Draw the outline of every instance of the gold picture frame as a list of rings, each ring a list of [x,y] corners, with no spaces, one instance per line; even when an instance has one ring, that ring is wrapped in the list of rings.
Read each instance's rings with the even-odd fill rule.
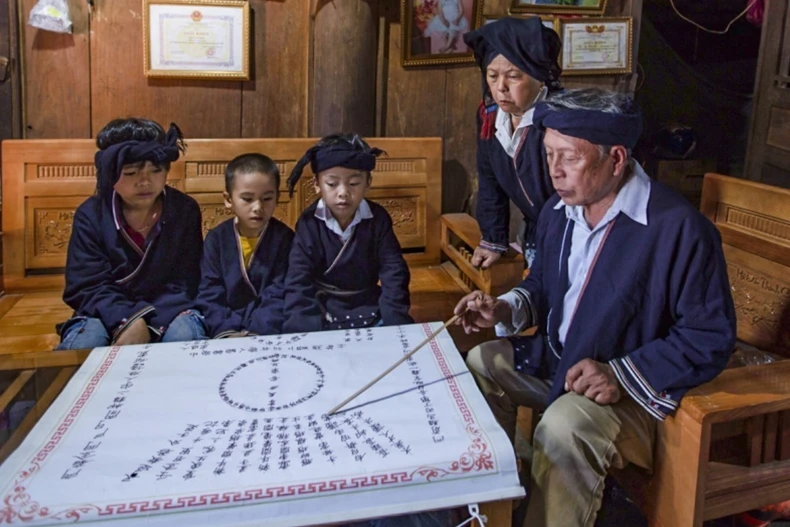
[[[402,63],[404,67],[474,63],[473,52],[463,43],[463,34],[481,27],[482,21],[482,0],[401,0],[401,22]],[[450,13],[449,21],[443,14]]]
[[[562,52],[560,59],[564,76],[628,74],[633,73],[633,19],[629,17],[612,17],[608,18],[565,18],[560,21],[560,34],[563,43]]]
[[[552,15],[541,15],[534,13],[520,13],[508,15],[517,18],[522,18],[539,17],[545,26],[549,27],[559,34],[560,32],[560,17]],[[505,17],[502,16],[484,16],[483,25]]]
[[[143,0],[143,18],[144,74],[151,78],[168,78],[222,80],[250,80],[250,10],[248,1],[238,0]]]
[[[509,11],[514,14],[529,13],[573,14],[594,15],[602,15],[605,11],[608,0],[557,0],[553,3],[549,3],[549,0],[513,0]],[[534,3],[538,1],[542,3]]]

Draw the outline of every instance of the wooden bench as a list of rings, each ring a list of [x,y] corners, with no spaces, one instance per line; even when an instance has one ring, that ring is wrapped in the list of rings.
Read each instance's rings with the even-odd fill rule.
[[[699,527],[705,521],[790,499],[790,360],[726,370],[714,380],[691,391],[683,398],[677,413],[659,426],[653,475],[644,491],[643,507],[651,526],[672,527],[682,526]],[[754,347],[790,358],[790,191],[726,176],[705,174],[700,210],[717,226],[721,234],[737,316],[737,333],[739,340]]]
[[[63,287],[63,272],[74,209],[95,191],[94,155],[96,148],[93,140],[12,140],[2,142],[3,261],[6,296],[0,300],[0,337],[6,351],[50,351],[59,340],[54,331],[55,324],[66,320],[71,312],[58,298]],[[368,197],[384,206],[392,216],[395,230],[410,265],[439,265],[442,142],[440,138],[371,138],[370,143],[387,151],[388,155],[379,160]],[[263,152],[274,159],[282,175],[281,193],[275,216],[293,227],[300,213],[317,197],[308,166],[293,195],[289,197],[285,180],[296,162],[316,140],[298,139],[189,139],[186,154],[172,165],[167,184],[185,192],[197,200],[202,211],[204,233],[231,215],[223,204],[224,170],[229,159],[246,152]]]
[[[96,149],[93,140],[9,140],[2,143],[4,283],[8,293],[62,289],[65,258],[74,209],[95,191],[95,172],[93,158]],[[394,228],[410,264],[439,264],[442,142],[440,138],[371,138],[370,143],[387,151],[389,156],[379,159],[368,198],[384,206],[393,218]],[[194,197],[201,206],[204,233],[231,215],[222,200],[225,166],[234,156],[247,152],[263,152],[276,161],[282,175],[281,193],[275,216],[292,226],[302,211],[316,199],[313,177],[308,168],[296,187],[293,199],[288,196],[285,180],[296,162],[316,139],[189,139],[187,153],[172,165],[167,184]]]

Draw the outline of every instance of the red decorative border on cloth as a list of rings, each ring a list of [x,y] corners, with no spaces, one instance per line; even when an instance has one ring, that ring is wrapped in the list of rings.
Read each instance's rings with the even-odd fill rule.
[[[68,520],[73,522],[79,520],[83,514],[100,510],[96,506],[88,505],[53,513],[46,507],[41,507],[26,491],[26,487],[21,484],[40,470],[40,463],[44,461],[55,448],[75,421],[77,416],[94,392],[100,381],[109,369],[119,353],[120,347],[113,347],[107,357],[88,383],[83,392],[50,439],[34,457],[29,468],[20,472],[11,491],[3,499],[4,506],[0,511],[0,523],[14,523],[17,518],[22,522],[29,522],[41,517]]]
[[[494,469],[493,455],[463,396],[456,380],[435,339],[430,342],[431,348],[456,404],[466,424],[466,430],[473,441],[461,458],[446,467],[421,467],[411,472],[397,472],[342,479],[221,493],[211,493],[173,498],[136,501],[107,505],[102,508],[94,505],[86,505],[53,513],[46,507],[42,507],[27,492],[22,483],[40,470],[40,465],[55,448],[72,424],[117,356],[120,348],[114,347],[46,445],[37,453],[28,469],[21,472],[15,483],[12,491],[5,496],[0,514],[0,524],[20,522],[26,523],[43,517],[72,522],[79,521],[84,515],[95,513],[99,516],[106,516],[176,510],[187,508],[265,500],[287,496],[301,496],[325,492],[333,492],[409,482],[422,478],[431,481],[448,475],[476,471],[489,471]],[[431,331],[429,324],[422,324],[426,335],[430,335]]]

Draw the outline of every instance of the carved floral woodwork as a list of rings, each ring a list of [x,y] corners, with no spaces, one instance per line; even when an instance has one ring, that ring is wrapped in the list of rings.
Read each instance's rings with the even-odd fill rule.
[[[221,203],[214,205],[213,204],[205,205],[201,204],[200,208],[202,219],[202,229],[204,237],[212,229],[227,219],[233,217],[233,212]]]
[[[421,227],[418,223],[418,213],[419,199],[416,197],[403,197],[405,198],[371,199],[373,201],[384,207],[391,216],[395,233],[399,236],[410,235],[417,235],[421,234]]]
[[[44,209],[35,209],[35,255],[66,255],[69,240],[72,230],[74,211],[70,210]]]
[[[728,262],[728,271],[736,314],[739,325],[744,325],[759,338],[761,345],[768,349],[790,349],[790,282],[770,276],[741,264]]]
[[[298,185],[302,203],[302,210],[307,208],[319,197],[319,193],[316,189],[313,176],[304,176],[300,178]]]
[[[286,224],[291,226],[295,223],[295,219],[290,218],[289,213],[289,202],[279,202],[275,208],[273,216],[280,221]]]

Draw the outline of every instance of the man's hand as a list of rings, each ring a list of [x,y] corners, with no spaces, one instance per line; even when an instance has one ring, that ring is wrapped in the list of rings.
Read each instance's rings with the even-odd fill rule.
[[[489,250],[478,246],[474,251],[471,261],[472,265],[476,267],[481,267],[485,269],[489,268],[494,263],[502,257],[501,253]]]
[[[566,373],[565,382],[565,390],[574,392],[584,396],[600,405],[606,405],[613,404],[619,401],[621,397],[621,393],[618,381],[610,365],[587,359],[583,359],[570,368]]]
[[[494,326],[499,323],[507,321],[512,317],[511,308],[507,303],[485,294],[480,291],[474,291],[461,299],[456,306],[454,310],[454,314],[464,314],[456,321],[456,325],[462,325],[466,334],[473,332],[477,332],[482,328],[489,328]]]
[[[150,342],[150,333],[146,322],[143,318],[139,318],[123,330],[113,343],[113,345],[124,345],[145,344]]]

